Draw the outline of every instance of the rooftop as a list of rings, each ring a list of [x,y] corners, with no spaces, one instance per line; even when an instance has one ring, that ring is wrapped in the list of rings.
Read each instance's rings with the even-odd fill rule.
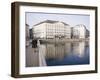
[[[65,25],[70,25],[65,23],[65,22],[52,20],[46,20],[41,22],[40,22],[34,25],[35,26],[36,26],[43,23],[51,23],[51,24],[60,22],[64,24]]]

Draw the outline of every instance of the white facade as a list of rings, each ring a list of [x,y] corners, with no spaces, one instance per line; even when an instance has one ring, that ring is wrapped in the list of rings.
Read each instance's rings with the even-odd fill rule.
[[[47,24],[44,23],[36,26],[34,26],[33,31],[34,38],[45,38],[46,36],[46,29],[45,25]]]
[[[65,38],[71,38],[71,27],[69,25],[65,25]]]
[[[34,25],[33,28],[34,30],[33,31],[35,32],[33,33],[35,38],[71,38],[71,29],[69,25],[62,22],[56,21],[47,20],[37,25]]]
[[[78,24],[80,25],[75,25],[77,26],[73,27],[72,34],[73,32],[73,38],[85,38],[86,36],[86,27],[82,24]]]

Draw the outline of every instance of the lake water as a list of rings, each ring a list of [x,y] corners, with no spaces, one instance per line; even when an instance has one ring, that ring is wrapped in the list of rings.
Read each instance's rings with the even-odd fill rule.
[[[52,44],[48,43],[44,44],[41,44],[40,47],[42,49],[42,53],[44,56],[46,63],[47,66],[53,66],[68,65],[74,65],[85,64],[89,64],[90,60],[89,62],[90,58],[89,60],[89,52],[90,54],[89,49],[89,43],[87,42],[77,42],[71,43],[73,42],[69,43],[64,43],[60,44],[62,43],[57,43],[53,44],[52,42]]]

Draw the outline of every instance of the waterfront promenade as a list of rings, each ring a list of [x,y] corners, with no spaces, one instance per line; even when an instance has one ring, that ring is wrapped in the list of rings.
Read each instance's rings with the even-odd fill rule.
[[[76,42],[89,41],[89,38],[83,38],[85,39],[81,38],[83,39],[79,38],[81,39],[40,39],[40,42],[47,43],[60,43],[71,42],[72,43]]]
[[[32,48],[30,44],[29,46],[26,47],[26,67],[31,67],[35,66],[33,67],[42,66],[46,66],[45,56],[44,52],[45,53],[42,46],[38,45],[38,47],[36,48]]]
[[[39,58],[38,49],[36,48],[32,48],[31,46],[27,46],[26,49],[26,67],[34,67],[32,66],[36,67],[39,66]]]

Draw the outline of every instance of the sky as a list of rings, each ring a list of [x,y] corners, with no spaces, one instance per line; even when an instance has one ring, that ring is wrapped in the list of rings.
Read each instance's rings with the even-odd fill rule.
[[[42,13],[38,12],[26,12],[25,14],[26,22],[30,27],[30,28],[34,27],[32,26],[40,22],[47,20],[52,20],[64,22],[68,24],[72,27],[73,27],[78,24],[84,24],[89,31],[90,25],[90,16],[89,15],[85,15],[81,14],[80,15],[74,14],[59,14],[53,13],[55,14],[51,13],[44,13],[40,12]]]

